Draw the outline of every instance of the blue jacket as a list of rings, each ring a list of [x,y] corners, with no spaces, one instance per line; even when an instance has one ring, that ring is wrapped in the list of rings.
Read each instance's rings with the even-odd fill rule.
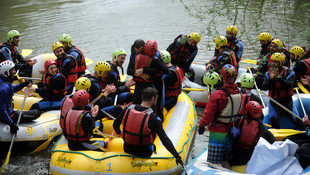
[[[20,84],[16,85],[11,85],[13,84],[1,76],[0,78],[0,116],[3,121],[9,125],[11,125],[13,122],[9,115],[11,115],[13,112],[12,98],[14,93],[21,90],[23,88]]]

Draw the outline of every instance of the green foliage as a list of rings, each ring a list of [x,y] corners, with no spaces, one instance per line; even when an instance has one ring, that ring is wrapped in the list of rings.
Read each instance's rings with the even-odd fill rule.
[[[223,32],[228,25],[235,25],[239,28],[238,38],[244,39],[249,43],[245,43],[249,49],[250,45],[254,50],[258,50],[257,46],[259,33],[264,32],[269,32],[273,38],[277,37],[285,43],[287,47],[297,45],[310,47],[310,4],[308,0],[296,0],[292,1],[280,0],[260,0],[256,1],[246,0],[200,0],[196,1],[184,0],[179,0],[183,5],[190,15],[200,20],[205,27],[201,33],[210,37],[213,38],[221,33],[223,36]]]

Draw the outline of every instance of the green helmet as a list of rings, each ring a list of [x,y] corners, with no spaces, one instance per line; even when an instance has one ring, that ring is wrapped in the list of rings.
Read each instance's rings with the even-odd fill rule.
[[[60,43],[62,41],[63,42],[67,42],[68,43],[68,47],[71,47],[72,37],[68,34],[62,34],[59,38]]]
[[[117,49],[113,51],[112,55],[113,61],[117,62],[118,60],[118,56],[121,55],[127,55],[126,51],[123,49]]]
[[[20,36],[20,33],[16,30],[12,30],[7,33],[7,38],[9,42],[13,42],[13,38],[16,36]]]
[[[212,91],[214,84],[215,86],[218,82],[220,77],[218,73],[216,72],[210,72],[210,71],[206,73],[203,77],[203,83],[208,86],[211,86],[210,90],[211,89]]]
[[[165,64],[172,62],[171,61],[171,56],[169,52],[165,50],[161,50],[160,52],[161,56],[162,59]]]
[[[241,82],[240,80],[241,88],[245,87],[243,88],[252,88],[250,89],[254,88],[254,83],[255,79],[253,75],[249,73],[244,73],[241,77]]]

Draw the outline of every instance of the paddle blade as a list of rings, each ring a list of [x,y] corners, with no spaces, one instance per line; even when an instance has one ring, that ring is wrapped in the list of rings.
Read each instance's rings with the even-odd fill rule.
[[[8,165],[11,153],[12,152],[8,152],[7,155],[6,159],[4,163],[1,167],[0,169],[0,173],[3,173],[5,169],[6,166]]]
[[[42,144],[32,152],[28,154],[31,154],[39,152],[45,149],[50,143],[53,139],[52,137],[50,138]]]
[[[86,66],[88,66],[94,63],[94,61],[89,58],[85,57]]]
[[[243,63],[253,64],[257,64],[257,61],[256,60],[247,59],[245,60],[240,61]]]
[[[183,88],[184,91],[208,91],[206,89],[192,88]]]
[[[21,55],[24,57],[26,57],[30,55],[33,51],[34,50],[28,49],[24,49],[21,51]]]

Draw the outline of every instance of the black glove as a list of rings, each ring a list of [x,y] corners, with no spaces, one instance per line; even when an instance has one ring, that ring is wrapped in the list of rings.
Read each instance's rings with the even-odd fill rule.
[[[199,130],[198,131],[199,135],[202,135],[205,131],[205,127],[203,127],[199,126]]]
[[[19,129],[19,128],[15,123],[11,123],[13,124],[9,125],[10,127],[10,131],[12,134],[16,134]]]
[[[179,158],[176,158],[176,162],[177,166],[179,163],[182,167],[184,164],[181,158],[182,157],[177,157]]]
[[[28,86],[31,82],[27,80],[27,81],[20,83],[20,86],[23,87]]]

